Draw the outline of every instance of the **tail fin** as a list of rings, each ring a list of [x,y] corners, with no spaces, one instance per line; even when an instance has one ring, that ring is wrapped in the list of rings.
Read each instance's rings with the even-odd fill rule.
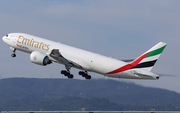
[[[166,43],[162,42],[159,42],[159,43],[146,52],[136,59],[130,63],[119,68],[110,72],[106,73],[107,74],[113,74],[117,73],[131,69],[135,68],[139,68],[144,69],[148,71],[152,71],[151,70],[156,62],[157,60],[160,56],[162,52],[166,46]]]
[[[163,42],[160,42],[146,52],[132,62],[132,64],[135,63],[140,62],[135,66],[131,68],[139,68],[144,69],[148,71],[152,71],[151,70],[160,56],[167,44]]]

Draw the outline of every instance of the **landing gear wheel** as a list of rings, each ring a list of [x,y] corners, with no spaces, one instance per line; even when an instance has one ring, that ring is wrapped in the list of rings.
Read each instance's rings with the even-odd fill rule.
[[[82,75],[82,77],[86,77],[87,76],[84,72]]]
[[[91,79],[91,77],[92,76],[88,75],[84,77],[87,79]]]
[[[10,56],[15,57],[16,57],[16,54],[13,54]]]
[[[69,77],[70,75],[71,74],[67,72],[63,74],[65,75],[63,76],[65,76]]]
[[[83,75],[85,73],[83,71],[79,71],[79,75]]]
[[[74,77],[71,73],[68,77],[68,78],[72,79]]]
[[[61,74],[63,74],[67,73],[67,71],[63,70],[62,69]]]
[[[89,74],[89,79],[91,79],[91,76]]]

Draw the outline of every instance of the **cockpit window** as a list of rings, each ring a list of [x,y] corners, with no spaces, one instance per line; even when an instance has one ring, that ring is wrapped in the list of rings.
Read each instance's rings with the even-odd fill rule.
[[[8,35],[5,36],[8,37]]]

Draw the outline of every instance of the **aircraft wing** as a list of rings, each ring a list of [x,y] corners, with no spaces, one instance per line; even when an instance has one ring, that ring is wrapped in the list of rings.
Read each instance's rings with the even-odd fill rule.
[[[79,68],[82,69],[84,68],[80,65],[72,61],[67,59],[63,56],[62,55],[59,51],[59,49],[53,49],[49,55],[50,55],[50,57],[54,58],[56,61],[61,62],[65,64],[66,69],[69,69],[74,66]]]

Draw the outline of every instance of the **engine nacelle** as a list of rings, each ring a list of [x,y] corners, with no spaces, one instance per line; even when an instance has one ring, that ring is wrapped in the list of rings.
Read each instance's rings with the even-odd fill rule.
[[[49,57],[42,53],[37,51],[33,51],[30,56],[30,58],[31,62],[39,65],[46,66],[48,64],[52,63],[49,59]]]

